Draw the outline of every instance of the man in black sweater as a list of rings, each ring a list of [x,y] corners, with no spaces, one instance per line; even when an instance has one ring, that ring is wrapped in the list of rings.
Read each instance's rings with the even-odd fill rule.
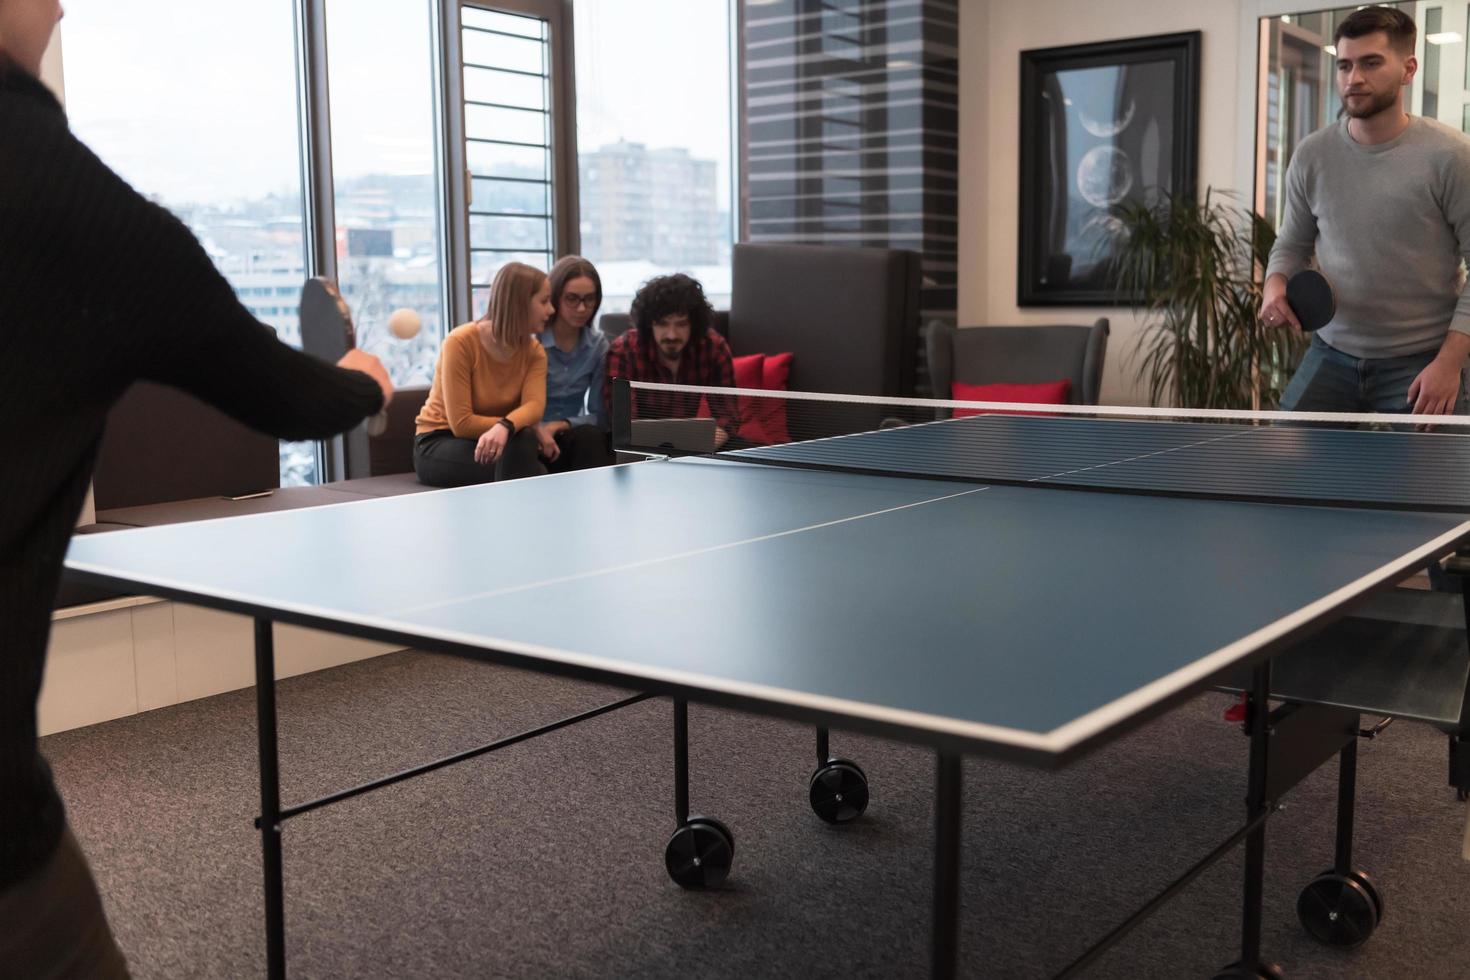
[[[378,360],[354,350],[336,368],[294,351],[245,310],[188,229],[171,214],[141,197],[71,135],[61,105],[37,79],[42,54],[61,12],[58,0],[0,0],[0,847],[0,977],[126,976],[126,970],[108,931],[89,871],[65,824],[63,807],[37,744],[36,705],[63,556],[86,494],[108,409],[136,379],[178,386],[260,431],[285,439],[323,438],[347,429],[382,407],[393,390]]]

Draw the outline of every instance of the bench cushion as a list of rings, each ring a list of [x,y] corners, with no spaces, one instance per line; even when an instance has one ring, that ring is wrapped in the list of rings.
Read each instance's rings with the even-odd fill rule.
[[[411,475],[413,470],[413,442],[416,428],[415,420],[427,399],[430,389],[427,385],[397,388],[387,410],[387,428],[382,434],[368,437],[369,471],[372,476],[407,473]]]
[[[339,490],[335,485],[280,488],[265,495],[235,499],[224,497],[210,497],[110,510],[98,513],[99,520],[140,527],[151,527],[184,522],[245,515],[364,500],[368,495]]]
[[[429,491],[435,489],[420,483],[413,472],[395,473],[336,482],[328,485],[331,489],[374,497],[390,496]]]

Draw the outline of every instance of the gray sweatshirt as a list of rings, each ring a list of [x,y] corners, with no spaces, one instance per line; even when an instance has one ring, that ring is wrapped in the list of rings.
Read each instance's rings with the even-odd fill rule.
[[[1435,120],[1414,116],[1401,136],[1381,145],[1359,145],[1348,135],[1347,118],[1307,136],[1292,157],[1286,177],[1286,210],[1266,272],[1288,276],[1306,267],[1313,256],[1333,288],[1337,304],[1336,316],[1319,334],[1332,347],[1359,358],[1380,358],[1416,354],[1438,349],[1450,329],[1470,334],[1470,296],[1462,295],[1461,258],[1470,255],[1470,138]]]

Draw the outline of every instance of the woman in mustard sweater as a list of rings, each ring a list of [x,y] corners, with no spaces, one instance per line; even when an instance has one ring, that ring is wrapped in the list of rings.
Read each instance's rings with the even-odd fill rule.
[[[547,364],[545,350],[535,338],[555,311],[550,303],[548,278],[542,271],[515,261],[502,267],[493,280],[486,317],[457,327],[448,334],[441,349],[428,399],[416,420],[413,464],[420,483],[437,487],[456,487],[542,474],[547,471],[538,458],[536,427],[545,409]]]

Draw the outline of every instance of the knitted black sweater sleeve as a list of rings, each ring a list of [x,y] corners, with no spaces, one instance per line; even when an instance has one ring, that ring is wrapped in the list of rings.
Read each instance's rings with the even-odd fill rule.
[[[188,229],[164,209],[142,198],[71,135],[58,102],[35,78],[8,65],[0,55],[0,891],[36,871],[54,851],[64,824],[62,804],[38,749],[36,711],[55,597],[66,547],[89,483],[108,409],[135,379],[149,379],[181,387],[255,428],[283,438],[323,437],[344,430],[382,406],[381,390],[368,376],[319,362],[285,345],[245,310]]]
[[[292,349],[247,311],[187,227],[166,210],[136,193],[68,132],[63,115],[36,99],[20,100],[0,125],[0,228],[32,246],[18,269],[4,270],[34,283],[83,292],[88,297],[87,322],[75,325],[82,340],[102,346],[116,359],[112,366],[130,375],[178,386],[256,429],[287,439],[319,438],[341,432],[381,407],[381,391],[366,375],[333,367]]]

